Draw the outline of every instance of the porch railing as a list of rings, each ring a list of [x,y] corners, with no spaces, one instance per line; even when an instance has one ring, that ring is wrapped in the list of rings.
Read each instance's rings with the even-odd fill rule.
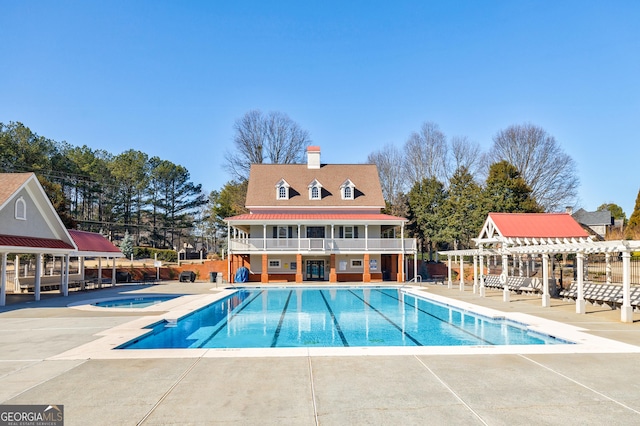
[[[414,239],[393,239],[395,238],[371,239],[352,238],[344,239],[327,239],[305,238],[297,239],[250,238],[246,239],[234,239],[230,240],[230,252],[250,252],[267,251],[271,252],[284,251],[289,251],[312,252],[316,251],[329,252],[343,252],[360,251],[397,252],[401,251],[410,252],[416,250],[416,244]]]

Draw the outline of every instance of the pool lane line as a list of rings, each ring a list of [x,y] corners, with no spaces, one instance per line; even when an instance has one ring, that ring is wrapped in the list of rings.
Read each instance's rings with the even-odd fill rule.
[[[272,348],[276,346],[282,326],[284,319],[293,291],[291,290],[289,293],[284,307],[277,327],[272,340],[271,345]]]
[[[241,307],[235,312],[215,330],[203,343],[198,346],[198,348],[203,348],[207,344],[223,329],[228,326],[229,322],[232,320],[254,301],[264,292],[261,290],[251,299],[245,304],[244,301],[241,303]]]
[[[490,341],[480,337],[465,329],[435,315],[431,313],[424,310],[418,306],[417,310],[431,317],[463,332],[480,341],[492,346],[499,346],[499,345]],[[413,308],[417,307],[411,304],[407,301],[402,301],[398,298],[389,294],[385,293],[377,288],[376,291],[380,293],[397,301],[400,301],[405,304]],[[411,297],[415,297],[412,294]],[[419,296],[418,299],[423,300],[419,298]],[[446,307],[443,309],[447,309]],[[463,314],[462,312],[459,313]]]
[[[329,312],[333,322],[337,330],[344,347],[348,347],[350,346],[347,340],[342,331],[338,321],[326,298],[323,293],[323,290],[318,290]]]
[[[356,294],[351,290],[348,291],[354,295],[354,296],[360,300],[366,305],[376,312],[393,326],[399,330],[399,331],[413,342],[418,346],[424,346],[424,345],[405,331],[397,324],[389,318],[376,308],[367,302],[362,298]]]

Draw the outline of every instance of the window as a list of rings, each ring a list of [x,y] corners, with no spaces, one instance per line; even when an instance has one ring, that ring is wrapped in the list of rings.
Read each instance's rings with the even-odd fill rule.
[[[362,268],[363,266],[363,260],[361,259],[351,259],[351,267],[354,268]]]
[[[344,190],[344,198],[347,199],[351,199],[353,198],[352,193],[352,191],[350,187],[345,187]]]
[[[308,185],[309,191],[309,199],[312,200],[321,200],[322,198],[322,184],[316,179],[315,179]]]
[[[279,259],[270,259],[268,265],[269,268],[280,268],[281,266],[281,260]]]
[[[15,205],[15,219],[22,220],[26,220],[26,203],[23,198],[24,197],[20,197],[16,200]]]
[[[281,239],[285,239],[288,238],[288,227],[284,226],[278,226],[277,237],[277,238]]]
[[[352,226],[345,226],[344,229],[344,238],[354,238],[354,227]]]
[[[349,180],[351,179],[347,179],[340,187],[342,198],[344,200],[353,200],[354,198],[354,191],[355,185]]]
[[[281,179],[276,185],[276,198],[279,200],[285,200],[289,199],[289,191],[290,185],[283,179]]]

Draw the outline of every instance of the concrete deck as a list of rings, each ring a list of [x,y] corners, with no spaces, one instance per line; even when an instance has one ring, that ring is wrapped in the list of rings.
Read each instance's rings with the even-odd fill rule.
[[[0,404],[64,404],[66,425],[260,424],[296,425],[393,424],[486,424],[493,425],[536,424],[640,424],[640,353],[511,354],[248,357],[192,357],[113,359],[55,359],[62,354],[97,340],[108,330],[149,315],[161,315],[165,312],[123,312],[73,309],[66,306],[72,302],[135,293],[211,294],[212,283],[168,283],[151,286],[125,286],[73,293],[68,297],[43,293],[42,301],[34,302],[32,296],[8,295],[9,306],[0,308]],[[512,294],[510,303],[503,303],[501,291],[488,291],[485,299],[473,294],[468,286],[465,292],[432,284],[423,291],[507,312],[520,312],[584,328],[587,333],[640,347],[640,313],[633,324],[619,323],[620,312],[588,305],[586,315],[575,314],[575,304],[552,299],[552,308],[542,308],[538,297]]]

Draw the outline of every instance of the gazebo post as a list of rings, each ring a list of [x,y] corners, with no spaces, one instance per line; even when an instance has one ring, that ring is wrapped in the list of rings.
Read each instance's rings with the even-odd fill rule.
[[[474,282],[473,287],[473,294],[477,294],[478,292],[478,270],[477,272],[478,264],[478,257],[477,255],[473,255],[473,278]]]
[[[36,256],[36,266],[34,282],[34,295],[35,301],[39,301],[41,294],[41,283],[42,261],[42,254],[38,253],[37,252]]]
[[[576,313],[581,314],[586,313],[586,309],[584,295],[584,284],[583,280],[584,276],[583,274],[584,256],[584,252],[576,252],[577,267],[577,281],[578,291],[576,301]]]
[[[460,263],[459,261],[460,267],[460,280],[459,287],[460,291],[464,291],[464,256],[462,255],[460,255]]]
[[[631,254],[629,251],[625,251],[622,253],[623,263],[623,304],[621,308],[621,321],[625,323],[633,323],[633,308],[630,303],[630,260]]]
[[[20,292],[19,279],[19,259],[20,259],[18,254],[15,255],[14,264],[14,290],[15,294]]]
[[[542,254],[543,284],[542,307],[550,307],[550,303],[549,280],[549,255],[545,253]]]
[[[116,260],[115,255],[112,259],[112,278],[111,283],[112,287],[116,285]],[[201,253],[202,255],[202,250]]]
[[[102,287],[102,258],[100,257],[98,257],[98,267],[97,284],[97,288],[101,289]]]
[[[0,281],[0,306],[5,306],[6,302],[6,283],[7,261],[7,257],[8,253],[2,252],[2,258],[0,268],[0,272],[1,276]]]
[[[70,254],[67,253],[63,258],[64,260],[64,274],[63,291],[63,295],[68,297],[69,293],[69,278],[70,258]]]
[[[448,288],[451,289],[452,289],[452,267],[451,254],[448,254]]]

